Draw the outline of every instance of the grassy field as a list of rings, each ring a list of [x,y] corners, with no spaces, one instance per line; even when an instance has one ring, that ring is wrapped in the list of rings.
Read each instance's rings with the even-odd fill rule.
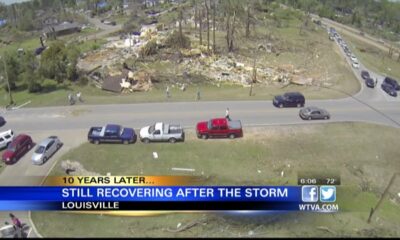
[[[365,66],[373,71],[385,76],[391,76],[397,79],[400,79],[400,63],[397,59],[388,57],[388,52],[385,52],[375,47],[364,42],[362,42],[349,35],[343,34],[343,37],[348,44],[351,50],[360,60]]]
[[[70,92],[75,93],[80,91],[84,100],[84,104],[114,104],[118,103],[123,104],[131,103],[148,102],[181,101],[195,101],[197,94],[197,87],[192,85],[184,92],[177,88],[170,88],[171,97],[167,100],[165,90],[167,86],[156,86],[156,88],[148,92],[140,92],[121,94],[103,91],[95,87],[88,86],[82,87],[71,84],[54,86],[54,90],[44,93],[38,93],[34,94],[30,93],[26,90],[22,91],[13,92],[13,98],[17,105],[23,104],[31,100],[31,103],[26,107],[60,106],[68,104],[67,97]],[[223,84],[219,87],[211,84],[205,84],[200,86],[201,101],[243,100],[270,100],[276,95],[289,91],[299,91],[303,93],[307,99],[326,99],[347,97],[347,95],[337,91],[318,87],[309,87],[292,85],[284,88],[280,86],[254,86],[252,96],[249,96],[249,88],[235,85],[229,85]],[[0,106],[4,107],[9,104],[8,93],[0,89]]]
[[[87,170],[103,174],[110,173],[114,175],[179,175],[183,173],[171,171],[172,167],[195,168],[194,176],[202,174],[207,177],[203,184],[212,185],[296,185],[298,172],[306,170],[320,173],[336,171],[340,173],[342,184],[338,189],[338,202],[341,211],[336,214],[302,214],[298,213],[266,215],[190,214],[176,214],[142,217],[122,217],[95,215],[84,215],[50,212],[33,212],[32,218],[40,233],[47,237],[83,236],[88,237],[239,237],[251,236],[268,237],[345,237],[399,236],[400,212],[400,200],[396,195],[400,191],[398,178],[389,192],[390,193],[374,216],[370,224],[365,223],[371,208],[377,203],[393,172],[400,167],[399,155],[400,151],[396,145],[387,143],[397,141],[400,130],[371,124],[340,123],[306,126],[288,126],[245,129],[244,139],[228,140],[196,140],[192,131],[187,133],[186,143],[164,144],[106,145],[95,145],[85,144],[69,152],[61,158],[50,175],[62,175],[61,160],[79,161]],[[175,229],[179,222],[183,225],[201,219],[207,223],[197,225],[183,232],[173,233],[166,230],[168,228]],[[152,152],[158,152],[159,159],[152,159]]]
[[[0,175],[2,172],[6,167],[6,166],[3,161],[0,161]],[[4,150],[1,150],[0,152],[0,156],[3,154]]]

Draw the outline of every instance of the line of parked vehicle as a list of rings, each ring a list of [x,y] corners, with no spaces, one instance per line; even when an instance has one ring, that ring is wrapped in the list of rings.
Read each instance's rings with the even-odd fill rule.
[[[214,118],[207,121],[202,121],[196,124],[196,133],[197,137],[202,139],[213,138],[231,138],[231,139],[243,137],[243,133],[241,121],[237,120],[229,120],[225,118]],[[89,142],[94,144],[107,143],[116,143],[131,144],[136,143],[138,137],[133,128],[128,128],[115,124],[108,124],[101,127],[91,127],[87,137]],[[169,124],[161,122],[157,122],[152,125],[141,128],[139,132],[139,137],[140,141],[146,144],[152,142],[168,142],[173,143],[185,141],[185,132],[181,125],[177,124]]]
[[[351,52],[346,43],[336,31],[334,28],[330,27],[329,30],[329,34],[331,39],[336,39],[337,43],[341,46],[347,57],[349,57],[351,61],[354,68],[358,69],[360,65],[359,64],[358,60],[355,55]],[[398,82],[398,81],[393,78],[386,76],[383,81],[381,85],[382,90],[392,97],[397,97],[398,93],[396,92],[400,90],[400,86]],[[366,86],[370,88],[374,88],[377,84],[377,79],[375,80],[371,77],[368,71],[364,70],[362,72],[361,70],[361,75],[362,79],[364,79]]]
[[[20,134],[15,136],[13,131],[10,128],[10,130],[0,133],[0,149],[6,148],[2,155],[2,160],[7,164],[14,164],[35,146],[35,144],[30,136],[25,134]],[[31,158],[33,164],[38,165],[43,164],[61,148],[63,144],[57,136],[50,136],[44,140],[38,145],[33,154]]]

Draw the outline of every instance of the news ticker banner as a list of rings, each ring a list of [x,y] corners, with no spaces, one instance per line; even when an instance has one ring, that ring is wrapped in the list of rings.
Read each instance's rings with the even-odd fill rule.
[[[61,210],[66,211],[300,211],[333,212],[339,211],[336,203],[336,188],[332,193],[333,186],[214,186],[85,186],[81,187],[61,186],[39,186],[37,187],[0,187],[0,211],[20,210],[41,211]],[[318,191],[324,192],[320,197]],[[330,194],[330,200],[326,194]],[[323,187],[330,188],[324,190]],[[335,194],[334,199],[331,194]]]

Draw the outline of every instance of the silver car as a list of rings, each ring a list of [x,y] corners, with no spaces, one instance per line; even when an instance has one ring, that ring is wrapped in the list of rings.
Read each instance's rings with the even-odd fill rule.
[[[300,110],[299,115],[303,120],[307,120],[322,119],[326,119],[324,120],[330,119],[330,115],[326,110],[316,107],[307,107]]]
[[[33,155],[32,156],[32,163],[36,165],[40,165],[45,163],[52,155],[60,149],[63,144],[62,143],[57,136],[51,136],[41,142],[37,147]]]

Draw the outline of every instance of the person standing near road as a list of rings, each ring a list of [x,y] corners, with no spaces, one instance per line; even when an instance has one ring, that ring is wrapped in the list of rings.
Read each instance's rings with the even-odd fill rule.
[[[22,224],[18,218],[14,215],[11,213],[9,215],[12,221],[14,226],[17,228],[22,229]]]
[[[376,87],[378,83],[378,79],[376,77],[375,81],[375,85]]]
[[[229,108],[226,109],[225,117],[228,121],[232,120],[230,118],[229,112]]]
[[[69,104],[72,105],[75,103],[74,99],[71,93],[69,93],[68,98]]]
[[[169,86],[167,86],[166,91],[166,97],[169,98],[170,98],[170,93]]]
[[[197,94],[196,99],[198,102],[201,98],[200,88],[197,88]]]
[[[81,95],[82,95],[81,92],[78,92],[76,95],[78,100],[81,102],[83,102]]]

